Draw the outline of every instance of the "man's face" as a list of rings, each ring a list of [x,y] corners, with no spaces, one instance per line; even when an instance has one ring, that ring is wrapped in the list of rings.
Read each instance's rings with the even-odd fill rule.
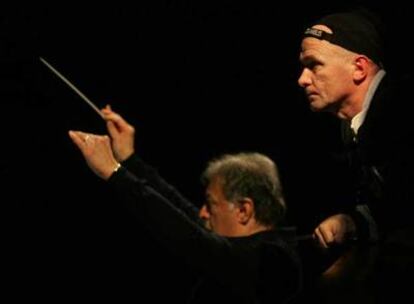
[[[217,178],[211,181],[206,190],[206,203],[202,207],[199,214],[201,218],[205,221],[207,228],[222,236],[238,236],[238,209],[237,205],[226,200],[223,193],[221,184]]]
[[[302,49],[300,55],[300,61],[303,67],[302,72],[298,80],[298,84],[303,88],[310,103],[310,106],[313,111],[328,111],[337,112],[342,103],[346,103],[348,98],[352,92],[353,88],[352,65],[350,60],[343,54],[344,50],[337,46],[333,45],[326,41],[317,39],[312,37],[308,37],[302,40]]]

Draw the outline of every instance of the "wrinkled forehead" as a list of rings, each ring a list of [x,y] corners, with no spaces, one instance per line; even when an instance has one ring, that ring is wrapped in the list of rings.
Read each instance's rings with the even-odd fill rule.
[[[209,195],[214,195],[217,193],[222,192],[222,179],[218,177],[213,177],[208,184],[206,188],[206,194]]]
[[[301,41],[301,46],[300,57],[312,55],[317,55],[327,53],[328,49],[333,47],[329,42],[310,37],[306,37]]]

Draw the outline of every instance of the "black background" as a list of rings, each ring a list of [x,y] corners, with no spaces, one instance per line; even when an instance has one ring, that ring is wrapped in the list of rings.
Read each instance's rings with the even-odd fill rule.
[[[281,7],[280,3],[226,1],[201,3],[162,1],[145,1],[133,5],[103,4],[93,6],[61,4],[5,9],[2,14],[1,81],[3,117],[1,127],[2,210],[11,255],[4,262],[9,266],[11,287],[19,289],[18,295],[52,299],[74,297],[106,298],[111,297],[152,297],[154,302],[168,296],[181,302],[193,277],[179,258],[172,257],[153,241],[119,204],[105,184],[93,175],[66,134],[69,129],[105,133],[105,126],[100,117],[37,60],[41,55],[71,80],[101,108],[108,103],[136,127],[138,154],[159,169],[160,173],[199,206],[204,198],[199,176],[208,160],[223,153],[243,151],[259,151],[272,157],[278,163],[289,209],[288,220],[303,233],[309,233],[322,218],[347,199],[341,187],[344,178],[332,157],[341,147],[338,120],[326,114],[312,113],[296,82],[300,69],[298,62],[301,34],[308,23],[322,15],[345,7],[340,4],[315,2]],[[410,10],[394,3],[383,5],[364,4],[381,14],[387,26],[387,71],[400,74],[413,68],[409,45]]]

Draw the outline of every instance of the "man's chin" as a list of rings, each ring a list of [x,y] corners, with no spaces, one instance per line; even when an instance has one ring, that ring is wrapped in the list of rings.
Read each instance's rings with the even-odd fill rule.
[[[324,107],[320,107],[322,106],[316,102],[312,102],[311,100],[310,105],[310,107],[311,111],[315,112],[319,112],[324,110]]]

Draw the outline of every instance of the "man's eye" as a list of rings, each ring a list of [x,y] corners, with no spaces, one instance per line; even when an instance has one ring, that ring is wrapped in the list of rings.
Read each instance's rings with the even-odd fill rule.
[[[205,202],[205,206],[208,210],[210,208],[211,204],[211,200],[207,199],[206,200]]]
[[[307,68],[313,70],[317,65],[317,63],[312,61],[313,62],[308,62],[306,65]]]

